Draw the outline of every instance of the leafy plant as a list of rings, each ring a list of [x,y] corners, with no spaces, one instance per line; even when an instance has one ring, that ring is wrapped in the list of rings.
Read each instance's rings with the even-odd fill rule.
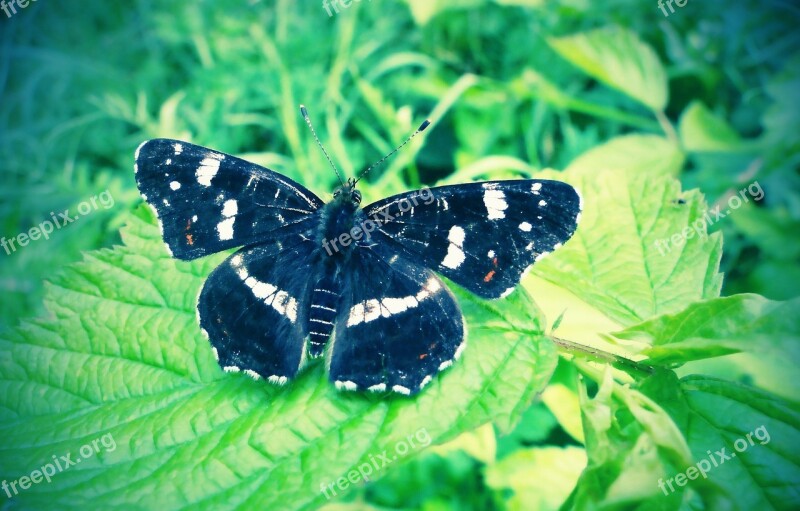
[[[0,479],[16,483],[17,495],[0,490],[0,509],[371,509],[795,509],[800,507],[800,407],[797,401],[799,244],[789,235],[797,228],[797,62],[783,57],[796,32],[789,21],[754,2],[719,5],[698,22],[691,3],[653,31],[653,7],[565,4],[549,7],[535,1],[409,2],[407,6],[363,2],[329,22],[324,11],[283,1],[256,7],[230,2],[178,4],[167,12],[142,1],[129,8],[89,0],[83,24],[101,24],[110,40],[127,43],[96,61],[53,50],[53,65],[37,71],[54,83],[52,95],[41,94],[41,79],[12,83],[3,106],[1,154],[15,186],[51,197],[32,213],[9,201],[3,216],[6,229],[22,230],[47,213],[109,187],[120,204],[135,205],[129,158],[137,142],[152,136],[174,136],[232,152],[290,175],[319,193],[334,181],[295,112],[300,98],[309,105],[336,161],[351,176],[403,139],[426,111],[435,122],[425,136],[374,176],[364,195],[374,198],[426,183],[535,175],[569,182],[582,192],[585,210],[576,236],[536,266],[517,291],[503,301],[485,302],[456,289],[470,332],[465,356],[415,399],[340,393],[327,383],[319,363],[284,389],[221,372],[196,324],[194,303],[203,280],[222,255],[186,264],[167,257],[151,212],[141,207],[64,232],[55,254],[26,252],[3,270],[7,290],[25,299],[3,302],[5,322],[36,309],[38,284],[22,284],[23,275],[48,276],[43,319],[27,320],[0,333]],[[756,180],[764,189],[764,201],[751,201],[711,226],[702,220],[707,209]],[[75,40],[57,4],[39,5],[45,30],[17,34],[11,55],[44,32],[59,40]],[[74,457],[106,434],[116,443],[36,484],[32,472],[68,453]],[[54,277],[49,272],[85,249],[114,241],[120,224],[121,246],[92,251]],[[71,86],[94,91],[86,101],[68,102]],[[43,155],[19,125],[47,137]],[[132,86],[122,68],[132,61],[143,62]],[[43,53],[14,68],[36,70]],[[173,70],[144,57],[155,50]],[[130,31],[143,30],[142,39],[130,44]]]

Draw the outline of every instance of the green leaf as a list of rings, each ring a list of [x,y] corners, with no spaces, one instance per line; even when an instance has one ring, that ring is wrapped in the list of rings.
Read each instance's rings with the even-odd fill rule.
[[[727,122],[710,111],[702,102],[694,101],[685,109],[681,116],[678,127],[678,132],[682,145],[687,151],[700,152],[739,152],[751,150],[742,140],[738,134]]]
[[[746,386],[700,376],[691,376],[679,380],[670,372],[660,372],[642,384],[641,391],[661,403],[685,434],[692,454],[692,463],[679,467],[665,478],[666,493],[670,491],[667,478],[673,478],[672,486],[678,489],[677,473],[686,473],[691,466],[704,469],[705,478],[695,473],[696,480],[683,482],[695,487],[711,484],[735,501],[738,509],[791,510],[800,508],[800,456],[796,447],[800,441],[800,415],[796,406],[792,407],[774,395]]]
[[[649,357],[649,363],[660,364],[679,364],[695,360],[735,353],[745,352],[745,365],[762,366],[769,369],[760,373],[757,383],[764,388],[779,390],[781,394],[795,397],[800,395],[800,383],[796,377],[800,354],[800,299],[784,302],[771,301],[758,295],[743,294],[694,303],[679,313],[661,315],[612,335],[618,339],[632,341],[643,345],[640,353]]]
[[[593,175],[608,170],[624,170],[630,175],[640,173],[646,173],[657,177],[668,176],[677,177],[685,161],[685,155],[676,144],[663,137],[652,135],[631,134],[617,137],[610,140],[587,151],[571,162],[566,171],[570,173],[585,175]]]
[[[621,386],[613,381],[610,371],[605,371],[600,388],[594,398],[590,399],[584,386],[580,390],[581,406],[588,457],[588,466],[581,476],[579,483],[570,500],[571,508],[577,510],[602,509],[677,509],[681,496],[680,491],[665,497],[658,488],[657,481],[666,473],[690,460],[688,448],[674,422],[659,406],[638,391]]]
[[[624,28],[613,26],[563,37],[550,37],[547,42],[557,53],[592,77],[640,102],[655,111],[663,111],[667,104],[668,94],[666,73],[656,52],[634,33]]]
[[[0,340],[0,480],[15,481],[61,455],[72,453],[73,460],[82,447],[108,434],[116,446],[57,474],[49,484],[36,484],[13,497],[14,509],[231,509],[310,509],[324,502],[331,493],[346,493],[347,479],[364,480],[357,470],[367,471],[369,463],[385,451],[398,459],[491,421],[508,431],[556,367],[555,347],[541,335],[539,312],[522,289],[504,301],[487,303],[461,291],[457,293],[468,323],[470,343],[462,359],[415,398],[387,397],[337,392],[328,382],[321,363],[317,363],[290,384],[282,388],[221,371],[197,325],[193,305],[204,278],[221,259],[221,255],[187,263],[168,258],[150,211],[140,209],[123,231],[124,246],[94,252],[56,278],[49,287],[47,306],[53,318],[26,322]],[[371,469],[370,480],[380,477],[388,468]]]
[[[534,267],[533,274],[570,292],[622,326],[632,325],[655,315],[680,311],[695,301],[719,296],[722,276],[718,271],[722,240],[718,234],[706,235],[702,216],[707,204],[696,190],[682,193],[678,182],[670,178],[616,171],[589,175],[579,173],[541,174],[568,181],[582,194],[584,209],[577,232],[557,253],[558,257],[546,258]],[[701,235],[684,238],[681,234],[697,221]],[[679,236],[681,243],[663,242]],[[559,312],[567,308],[567,304],[558,304]],[[570,320],[569,308],[564,318]]]
[[[406,0],[414,20],[417,24],[421,26],[425,25],[438,14],[449,9],[463,9],[479,7],[487,3],[489,0],[465,0],[456,5],[447,0]]]
[[[519,450],[499,461],[485,468],[486,485],[498,491],[509,489],[514,492],[507,502],[507,510],[512,511],[524,511],[558,509],[570,494],[586,464],[586,454],[583,448],[568,446],[564,447],[544,447]]]

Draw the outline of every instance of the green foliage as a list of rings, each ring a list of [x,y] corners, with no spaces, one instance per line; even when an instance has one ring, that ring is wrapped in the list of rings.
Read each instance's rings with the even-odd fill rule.
[[[111,433],[117,445],[10,498],[0,489],[0,509],[417,509],[421,510],[552,509],[795,509],[800,507],[800,408],[797,383],[800,190],[799,60],[789,54],[797,38],[793,13],[753,1],[689,3],[665,19],[654,3],[515,0],[356,2],[331,17],[318,5],[293,2],[87,2],[80,7],[40,1],[2,23],[3,101],[0,107],[0,158],[5,177],[0,222],[8,238],[108,188],[117,204],[3,258],[0,341],[0,482],[19,480],[53,459]],[[197,290],[221,256],[183,264],[166,256],[151,214],[141,206],[132,179],[132,151],[144,138],[177,137],[234,153],[298,179],[323,197],[335,180],[296,111],[304,102],[338,167],[351,176],[388,152],[429,115],[434,125],[365,182],[366,201],[424,184],[536,175],[570,182],[583,194],[584,214],[574,239],[539,264],[507,300],[487,303],[456,289],[470,331],[464,358],[413,399],[345,394],[332,389],[318,363],[284,389],[221,372],[195,322]],[[765,193],[709,226],[703,214],[757,180]],[[334,484],[385,451],[399,458],[355,483]],[[738,454],[700,477],[679,479],[723,447]],[[417,447],[398,453],[413,437]]]
[[[48,459],[47,452],[68,452],[73,446],[110,433],[120,447],[106,457],[95,458],[93,466],[63,472],[53,484],[25,496],[26,505],[36,507],[45,503],[64,509],[83,509],[87,505],[174,509],[187,504],[210,509],[239,505],[296,509],[325,500],[320,489],[385,452],[402,454],[397,447],[414,435],[438,442],[491,420],[508,429],[537,392],[545,385],[556,364],[555,347],[542,336],[537,310],[523,291],[503,302],[487,303],[461,292],[459,298],[468,321],[472,354],[438,380],[418,399],[345,396],[328,383],[320,363],[290,386],[280,389],[221,372],[195,322],[194,302],[205,275],[222,260],[218,256],[191,263],[174,261],[165,251],[153,216],[143,208],[122,232],[124,246],[92,253],[51,282],[46,305],[55,319],[25,323],[7,339],[0,340],[2,355],[0,451],[3,457],[3,476],[28,472],[31,459]],[[123,484],[110,492],[111,482],[123,480],[135,471],[138,490]],[[173,479],[193,480],[191,497],[173,485]],[[87,481],[86,469],[96,474]],[[345,489],[333,487],[334,496]],[[64,426],[53,431],[54,422]]]

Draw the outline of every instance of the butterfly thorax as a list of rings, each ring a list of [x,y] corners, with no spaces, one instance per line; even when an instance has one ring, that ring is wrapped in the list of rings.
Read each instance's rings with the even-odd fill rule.
[[[355,188],[355,184],[352,179],[345,184],[335,190],[333,200],[324,206],[321,211],[322,219],[320,223],[319,235],[317,240],[328,256],[343,256],[349,252],[356,237],[354,231],[361,201],[361,193]]]

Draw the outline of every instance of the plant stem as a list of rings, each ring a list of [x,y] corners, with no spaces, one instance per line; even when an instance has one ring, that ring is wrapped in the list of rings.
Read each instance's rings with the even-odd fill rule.
[[[549,338],[562,350],[573,355],[587,356],[611,363],[614,367],[630,373],[633,372],[646,376],[652,375],[655,371],[654,367],[608,352],[592,347],[583,345],[564,339],[550,335]]]

